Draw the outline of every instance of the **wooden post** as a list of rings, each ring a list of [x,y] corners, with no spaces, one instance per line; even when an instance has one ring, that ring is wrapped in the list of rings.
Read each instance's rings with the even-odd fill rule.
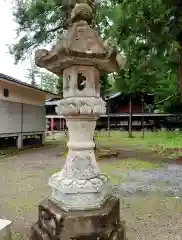
[[[106,99],[107,113],[106,111],[107,117],[107,130],[109,138],[110,136],[110,109],[109,96],[106,96],[105,101]]]
[[[55,140],[54,129],[54,118],[51,118],[51,130],[53,138],[53,140]]]
[[[50,135],[49,134],[49,130],[50,122],[48,118],[46,118],[46,136]]]
[[[128,133],[128,137],[131,138],[132,138],[132,96],[130,93],[129,100],[129,120]]]
[[[65,129],[65,119],[63,117],[63,132]]]
[[[60,132],[62,129],[62,117],[60,117]]]
[[[110,133],[110,110],[109,97],[107,103],[107,108],[108,122],[108,128],[107,126],[108,133],[109,138],[111,136]]]
[[[142,125],[142,138],[144,138],[144,98],[143,95],[141,99],[142,105],[142,123],[141,121]]]

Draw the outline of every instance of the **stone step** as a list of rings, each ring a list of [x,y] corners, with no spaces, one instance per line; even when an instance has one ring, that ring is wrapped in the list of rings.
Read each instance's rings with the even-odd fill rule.
[[[11,226],[12,222],[8,220],[2,219],[0,219],[0,240],[11,240]]]

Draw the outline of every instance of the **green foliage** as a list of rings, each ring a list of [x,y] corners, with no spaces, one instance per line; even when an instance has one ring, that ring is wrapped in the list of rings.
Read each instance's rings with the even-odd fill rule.
[[[107,75],[105,74],[106,75],[101,75],[100,80],[100,93],[102,98],[105,98],[109,93],[112,85],[111,84]]]
[[[35,86],[39,87],[44,90],[49,91],[53,93],[55,93],[61,96],[62,96],[63,82],[62,78],[58,77],[55,75],[51,73],[43,71],[42,72],[39,68],[32,64],[31,68],[26,71],[28,71],[27,78],[30,83]]]
[[[102,136],[98,136],[95,143],[101,146],[103,145],[109,147],[117,146],[118,148],[122,146],[123,147],[136,150],[137,149],[143,149],[155,151],[162,153],[163,153],[167,150],[165,149],[170,149],[181,148],[182,144],[182,132],[172,131],[168,131],[164,129],[163,130],[155,132],[146,131],[145,133],[145,137],[143,138],[141,132],[134,132],[133,134],[134,138],[128,138],[128,133],[124,131],[111,131],[111,135],[108,139],[108,134],[107,132],[103,132]]]
[[[104,0],[97,9],[97,13],[95,19],[95,24],[96,28],[104,39],[110,38],[117,43],[118,51],[122,52],[127,59],[125,69],[115,75],[115,90],[125,92],[147,92],[155,93],[156,101],[157,102],[171,96],[161,107],[168,109],[171,103],[179,100],[178,79],[179,47],[177,40],[182,26],[181,21],[180,6],[175,5],[169,0],[165,1],[161,0],[122,0]],[[11,47],[11,52],[14,56],[16,62],[26,57],[26,53],[44,43],[48,44],[56,41],[64,31],[66,19],[72,7],[74,1],[70,0],[66,5],[63,1],[43,0],[30,0],[25,2],[24,0],[15,0],[14,15],[15,19],[18,24],[17,34],[18,38],[17,44]],[[106,95],[111,88],[106,76],[101,76],[101,96]]]
[[[106,29],[107,33],[117,40],[119,47],[124,53],[127,60],[125,69],[115,76],[115,83],[117,89],[123,92],[146,92],[155,93],[156,102],[164,99],[169,96],[173,96],[167,102],[163,102],[163,108],[165,108],[169,105],[171,100],[173,101],[178,99],[177,96],[179,92],[178,75],[179,53],[179,48],[176,39],[181,30],[180,27],[175,25],[176,17],[175,19],[176,8],[168,3],[161,0],[153,1],[140,0],[136,1],[125,0],[109,8],[110,18],[113,20],[114,29],[113,26],[107,26]]]
[[[63,94],[63,79],[64,78],[60,77],[58,79],[57,77],[56,84],[57,94],[59,94],[62,98]]]
[[[31,65],[31,68],[27,69],[27,74],[26,78],[27,78],[31,85],[36,86],[37,86],[36,80],[36,76],[39,72],[38,73],[38,69],[35,65]]]
[[[18,40],[16,44],[10,47],[10,52],[14,55],[16,64],[20,60],[24,59],[28,53],[27,50],[31,51],[38,46],[43,43],[51,43],[53,39],[55,39],[61,34],[62,34],[66,16],[65,15],[65,10],[64,12],[60,5],[56,5],[54,1],[50,0],[31,0],[27,1],[21,0],[14,0],[14,10],[13,12],[14,18],[19,27],[17,30],[17,34]]]
[[[53,74],[48,72],[40,72],[39,75],[41,83],[41,88],[48,91],[59,94],[61,97],[62,95],[62,78],[60,78]]]

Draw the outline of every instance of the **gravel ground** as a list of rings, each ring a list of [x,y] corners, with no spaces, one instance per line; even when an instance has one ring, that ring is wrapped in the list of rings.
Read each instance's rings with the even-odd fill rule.
[[[160,193],[169,196],[182,197],[182,165],[172,164],[170,164],[166,166],[165,167],[147,171],[132,171],[124,172],[123,175],[124,182],[119,185],[114,187],[114,190],[120,194],[129,194],[142,193],[140,194],[149,193]],[[116,174],[122,174],[119,170]]]
[[[127,235],[129,240],[168,240],[175,240],[182,239],[182,200],[181,196],[182,170],[182,166],[170,165],[168,167],[150,171],[140,172],[133,171],[125,173],[126,178],[124,183],[114,187],[115,193],[121,198],[121,216],[126,221]],[[0,217],[9,219],[14,221],[13,226],[13,240],[28,239],[30,228],[33,222],[37,221],[37,205],[46,197],[50,195],[50,189],[47,184],[48,177],[64,165],[64,159],[60,159],[60,147],[46,149],[44,148],[21,153],[11,157],[1,160],[0,161]],[[120,170],[115,174],[122,174]]]

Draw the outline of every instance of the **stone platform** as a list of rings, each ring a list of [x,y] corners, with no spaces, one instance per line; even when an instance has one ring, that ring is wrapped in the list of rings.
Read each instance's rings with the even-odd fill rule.
[[[37,223],[32,226],[31,231],[31,240],[95,240],[126,240],[125,236],[124,227],[120,220],[120,204],[119,200],[115,197],[111,196],[106,202],[99,210],[79,211],[72,211],[66,212],[57,205],[48,199],[44,200],[39,206],[39,219]]]

